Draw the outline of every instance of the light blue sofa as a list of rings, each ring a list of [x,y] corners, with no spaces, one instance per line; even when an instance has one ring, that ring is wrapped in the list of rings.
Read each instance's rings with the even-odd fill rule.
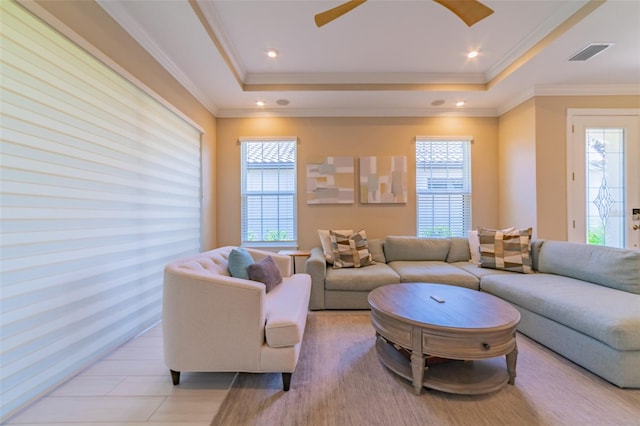
[[[361,268],[335,269],[327,263],[321,248],[313,248],[306,264],[306,272],[311,275],[312,283],[310,309],[369,309],[367,298],[369,291],[381,285],[403,282],[430,282],[457,285],[490,293],[511,303],[520,311],[522,319],[518,327],[519,331],[620,387],[640,388],[640,251],[547,240],[534,240],[531,245],[532,275],[482,268],[471,262],[468,240],[464,238],[426,239],[411,237],[388,237],[383,240],[370,240],[369,245],[376,264]]]

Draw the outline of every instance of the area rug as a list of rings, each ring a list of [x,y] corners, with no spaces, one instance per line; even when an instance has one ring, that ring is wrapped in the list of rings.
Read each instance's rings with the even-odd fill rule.
[[[395,375],[381,364],[374,349],[375,337],[368,311],[322,311],[309,314],[299,363],[293,375],[290,392],[282,392],[281,374],[239,374],[211,425],[297,425],[326,426],[369,425],[574,425],[640,425],[640,390],[621,389],[603,380],[520,334],[517,338],[519,349],[516,383],[491,394],[476,396],[463,396],[425,389],[421,395],[414,395],[411,383]]]

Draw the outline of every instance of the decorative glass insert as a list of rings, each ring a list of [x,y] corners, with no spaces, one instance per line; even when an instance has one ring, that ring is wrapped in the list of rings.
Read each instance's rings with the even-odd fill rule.
[[[586,240],[589,244],[621,247],[625,247],[624,220],[625,204],[624,177],[625,173],[624,166],[624,128],[588,128],[585,133],[586,163],[586,209],[587,213],[586,222]]]

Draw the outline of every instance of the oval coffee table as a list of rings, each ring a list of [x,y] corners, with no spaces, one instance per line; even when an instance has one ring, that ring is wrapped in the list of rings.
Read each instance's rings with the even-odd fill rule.
[[[420,283],[404,283],[381,286],[370,292],[368,299],[371,309],[372,322],[377,334],[376,348],[381,362],[389,369],[412,382],[416,393],[420,394],[423,387],[459,394],[478,394],[496,391],[508,383],[515,384],[517,354],[516,327],[520,320],[520,313],[508,303],[490,294],[451,285]],[[429,366],[427,361],[431,356],[451,360]],[[502,357],[506,354],[506,368]]]

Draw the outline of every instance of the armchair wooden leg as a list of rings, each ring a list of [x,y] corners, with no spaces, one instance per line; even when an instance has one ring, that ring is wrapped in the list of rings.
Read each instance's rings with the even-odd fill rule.
[[[172,381],[173,385],[178,385],[180,381],[180,372],[178,371],[170,370]]]
[[[292,373],[287,373],[283,372],[282,374],[283,388],[284,392],[289,391],[290,387],[291,377],[292,379]]]

